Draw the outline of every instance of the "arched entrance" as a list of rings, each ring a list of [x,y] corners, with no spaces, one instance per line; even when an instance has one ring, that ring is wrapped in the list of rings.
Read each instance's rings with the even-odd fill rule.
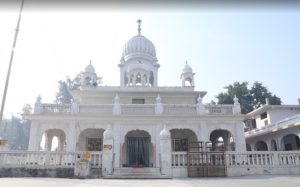
[[[213,131],[212,131],[210,135],[210,140],[212,143],[212,150],[215,151],[235,151],[235,145],[234,140],[232,135],[228,130],[218,129]]]
[[[126,152],[126,163],[123,165],[126,167],[147,167],[151,166],[150,161],[150,156],[153,150],[152,151],[151,137],[148,132],[141,130],[135,130],[128,132],[125,137],[124,149],[125,148],[126,149],[125,154]]]
[[[187,151],[188,149],[188,142],[191,141],[195,142],[197,141],[197,137],[193,130],[187,129],[173,129],[171,130],[170,131],[172,142],[172,151]]]
[[[103,141],[103,135],[104,129],[98,129],[88,128],[90,129],[86,129],[81,132],[78,138],[78,141],[76,145],[76,150],[79,151],[102,151]]]
[[[294,134],[289,134],[285,136],[284,136],[281,141],[282,148],[287,151],[292,150],[300,150],[300,140],[298,136]]]
[[[256,142],[256,143],[254,147],[254,150],[257,151],[268,151],[268,147],[266,143],[263,141],[260,141]]]
[[[64,151],[66,148],[66,136],[63,130],[59,129],[47,129],[42,136],[42,138],[40,144],[40,150],[51,151]]]

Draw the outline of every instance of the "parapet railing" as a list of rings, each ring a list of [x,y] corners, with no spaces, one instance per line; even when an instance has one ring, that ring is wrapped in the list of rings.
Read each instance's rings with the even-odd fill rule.
[[[45,166],[50,167],[48,166],[61,167],[74,167],[77,162],[86,158],[84,156],[85,152],[68,152],[46,151],[0,151],[0,166],[9,166],[13,167],[20,166],[30,166],[41,167]],[[90,152],[90,158],[88,159],[92,168],[102,168],[102,152]]]
[[[246,152],[226,152],[226,160],[227,166],[241,167],[242,166],[300,166],[300,151],[250,151]]]
[[[70,113],[71,111],[71,105],[69,104],[43,104],[41,105],[42,109],[42,113]]]
[[[113,110],[114,104],[91,104],[77,105],[77,109],[73,109],[71,104],[41,104],[39,112],[35,114],[69,114],[84,113],[109,114],[113,114]],[[197,104],[162,104],[163,110],[162,114],[169,115],[197,115]],[[155,110],[156,104],[120,104],[120,114],[135,114],[156,115]],[[233,105],[211,105],[207,104],[209,105],[204,105],[204,110],[202,114],[208,115],[219,114],[233,114]]]
[[[187,166],[188,163],[187,158],[187,152],[185,151],[181,151],[179,152],[172,152],[172,166],[174,167]]]
[[[231,167],[260,167],[264,166],[273,167],[291,167],[300,166],[300,151],[247,151],[243,152],[229,151],[225,151],[225,165]],[[204,154],[200,153],[193,153],[192,157],[199,158],[192,160],[197,160],[193,163],[189,163],[192,165],[215,164],[220,161],[219,156],[222,156],[217,153]],[[187,156],[187,152],[172,152],[172,167],[180,167],[188,165]]]

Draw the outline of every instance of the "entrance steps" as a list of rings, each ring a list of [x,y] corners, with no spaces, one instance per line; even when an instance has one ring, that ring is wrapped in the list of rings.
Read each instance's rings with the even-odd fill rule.
[[[146,168],[148,167],[142,168],[138,168],[127,167],[123,168],[115,168],[113,174],[111,175],[107,175],[103,176],[103,178],[118,179],[166,179],[171,178],[170,176],[162,175],[160,171],[160,168]]]

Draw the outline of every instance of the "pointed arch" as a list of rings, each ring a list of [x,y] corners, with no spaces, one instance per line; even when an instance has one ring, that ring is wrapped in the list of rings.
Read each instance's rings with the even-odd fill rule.
[[[225,129],[215,129],[217,130],[213,130],[210,134],[210,140],[212,143],[212,150],[230,151],[235,151],[235,144],[233,136],[231,132]]]

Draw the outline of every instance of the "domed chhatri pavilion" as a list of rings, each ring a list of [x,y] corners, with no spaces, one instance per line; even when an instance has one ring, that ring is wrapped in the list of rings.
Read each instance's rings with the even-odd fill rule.
[[[202,99],[205,95],[206,91],[195,91],[194,86],[194,78],[195,74],[190,66],[186,63],[183,70],[179,76],[182,80],[181,86],[171,87],[158,87],[158,73],[159,65],[154,44],[141,33],[141,21],[138,19],[138,33],[125,43],[119,66],[120,70],[120,86],[100,86],[96,84],[97,75],[92,64],[88,64],[81,76],[81,85],[78,89],[70,90],[73,97],[72,104],[68,105],[46,104],[41,102],[40,96],[36,101],[34,113],[26,117],[32,120],[29,145],[29,151],[53,151],[52,141],[55,137],[58,141],[57,152],[70,152],[91,151],[93,166],[101,167],[103,177],[112,177],[125,176],[138,167],[144,176],[164,177],[187,176],[192,169],[189,163],[203,163],[199,157],[193,158],[187,155],[193,152],[234,151],[245,151],[244,125],[243,120],[244,116],[240,114],[240,106],[238,100],[232,105],[203,104]],[[219,158],[220,163],[225,161]],[[45,145],[41,146],[42,141]],[[193,142],[196,146],[192,146]]]

